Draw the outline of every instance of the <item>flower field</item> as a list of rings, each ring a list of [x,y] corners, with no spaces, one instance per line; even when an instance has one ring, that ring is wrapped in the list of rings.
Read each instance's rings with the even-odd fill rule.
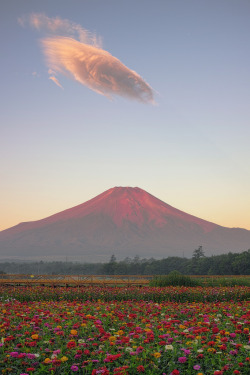
[[[185,288],[181,287],[159,288],[97,288],[78,288],[16,287],[0,287],[0,367],[2,374],[14,375],[73,374],[106,375],[145,374],[178,375],[213,375],[250,374],[250,304],[249,300],[250,288],[246,287],[224,288]]]

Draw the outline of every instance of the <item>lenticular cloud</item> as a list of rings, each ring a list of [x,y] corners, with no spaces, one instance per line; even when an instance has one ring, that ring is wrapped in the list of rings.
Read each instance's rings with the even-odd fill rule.
[[[148,84],[135,72],[129,69],[116,58],[104,50],[78,41],[74,39],[65,37],[51,37],[43,40],[42,43],[48,65],[54,72],[68,75],[75,80],[100,94],[110,97],[114,95],[119,95],[124,96],[144,102],[153,102],[153,95],[152,90]]]
[[[118,95],[146,103],[154,103],[154,97],[152,88],[134,71],[125,66],[122,62],[101,48],[100,40],[95,35],[84,29],[80,25],[72,23],[68,20],[63,20],[59,18],[50,18],[43,14],[33,14],[28,18],[19,19],[19,23],[24,26],[26,22],[36,30],[46,32],[47,37],[41,40],[43,49],[49,69],[54,74],[49,78],[53,81],[60,87],[62,87],[58,79],[53,75],[62,74],[78,82],[96,92],[111,98],[115,95]]]

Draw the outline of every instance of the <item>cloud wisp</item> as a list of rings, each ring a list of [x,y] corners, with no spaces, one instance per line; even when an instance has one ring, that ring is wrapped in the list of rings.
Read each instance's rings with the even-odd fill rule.
[[[53,81],[56,85],[62,89],[63,89],[63,87],[55,76],[50,76],[49,79]]]
[[[100,47],[102,42],[93,34],[84,29],[79,25],[60,18],[50,18],[43,14],[32,14],[28,19],[23,18],[18,21],[23,27],[27,22],[34,28],[47,34],[41,41],[42,48],[49,68],[50,79],[56,83],[59,87],[63,88],[59,81],[55,76],[61,74],[74,80],[94,91],[111,99],[115,95],[121,96],[147,103],[154,104],[154,94],[152,89],[149,85],[139,74],[125,66],[122,62]]]

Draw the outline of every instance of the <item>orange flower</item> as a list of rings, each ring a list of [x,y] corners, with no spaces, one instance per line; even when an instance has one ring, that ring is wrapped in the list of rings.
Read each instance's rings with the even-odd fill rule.
[[[161,357],[161,353],[157,352],[156,352],[153,354],[155,358],[157,358]]]

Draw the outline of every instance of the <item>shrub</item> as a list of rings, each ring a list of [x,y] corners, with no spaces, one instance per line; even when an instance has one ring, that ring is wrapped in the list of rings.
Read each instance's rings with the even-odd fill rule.
[[[191,277],[184,275],[177,271],[172,271],[167,275],[161,276],[157,276],[150,282],[150,286],[160,287],[171,286],[187,286],[192,287],[199,286],[201,285],[198,280],[192,279]]]

